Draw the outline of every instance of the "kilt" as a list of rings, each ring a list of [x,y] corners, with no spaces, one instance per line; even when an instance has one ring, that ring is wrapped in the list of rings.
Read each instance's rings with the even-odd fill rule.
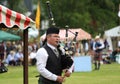
[[[63,84],[61,83],[60,83],[56,81],[52,81],[47,79],[42,76],[40,76],[38,80],[38,84]]]
[[[94,60],[97,61],[103,60],[102,59],[101,52],[95,52],[94,56]]]

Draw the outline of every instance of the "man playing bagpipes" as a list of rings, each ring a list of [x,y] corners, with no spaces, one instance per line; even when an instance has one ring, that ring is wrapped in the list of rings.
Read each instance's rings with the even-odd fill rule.
[[[38,84],[62,84],[62,82],[64,82],[65,77],[69,77],[71,75],[72,71],[73,60],[72,60],[70,56],[65,55],[65,52],[63,48],[62,50],[60,46],[59,45],[60,40],[59,33],[59,29],[55,27],[52,27],[48,28],[48,29],[46,33],[46,37],[43,47],[38,50],[36,55],[37,63],[37,69],[40,74],[38,82]],[[62,77],[63,70],[65,70],[64,74]]]
[[[95,70],[99,70],[100,68],[100,62],[102,59],[102,54],[101,53],[104,47],[104,44],[101,40],[100,42],[100,36],[96,36],[95,39],[94,43],[93,43],[94,57]]]

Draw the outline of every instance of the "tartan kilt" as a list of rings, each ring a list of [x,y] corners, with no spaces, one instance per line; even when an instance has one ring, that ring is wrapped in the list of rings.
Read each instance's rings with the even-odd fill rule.
[[[102,61],[102,57],[101,52],[95,52],[94,56],[94,60],[100,61],[101,59]]]

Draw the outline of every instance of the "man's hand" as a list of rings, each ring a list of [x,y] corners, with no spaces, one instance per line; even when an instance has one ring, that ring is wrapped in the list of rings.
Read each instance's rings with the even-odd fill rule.
[[[58,76],[57,79],[58,82],[61,83],[65,80],[64,79],[62,76]]]
[[[64,75],[64,77],[70,77],[71,74],[72,73],[67,70]]]

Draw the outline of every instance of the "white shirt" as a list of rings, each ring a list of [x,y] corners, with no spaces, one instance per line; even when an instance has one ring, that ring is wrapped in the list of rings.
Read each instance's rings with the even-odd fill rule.
[[[30,59],[34,59],[36,56],[36,52],[32,51],[29,56]]]
[[[23,53],[17,52],[19,53],[16,53],[15,57],[14,57],[16,61],[20,59],[21,58],[23,58]]]
[[[37,69],[40,74],[44,77],[50,80],[56,81],[58,76],[54,74],[45,68],[46,66],[47,61],[48,57],[48,54],[46,50],[42,47],[42,48],[39,49],[36,54],[37,64],[36,62],[37,66]],[[55,47],[47,43],[47,44],[51,49],[55,49]],[[72,66],[69,70],[71,72],[72,72],[72,68],[71,70]]]
[[[98,41],[101,43],[101,46],[97,48],[102,49],[104,48],[104,44],[102,40]],[[97,50],[95,46],[96,44],[96,42],[93,42],[93,50]]]

